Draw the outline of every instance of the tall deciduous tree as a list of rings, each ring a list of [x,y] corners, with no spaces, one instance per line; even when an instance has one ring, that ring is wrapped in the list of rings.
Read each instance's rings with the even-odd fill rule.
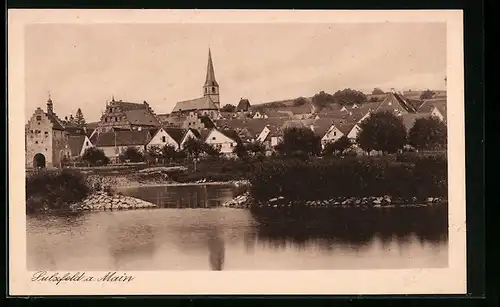
[[[378,112],[373,114],[361,123],[360,126],[361,130],[357,137],[357,143],[364,151],[371,152],[372,150],[381,151],[387,153],[394,153],[403,148],[406,143],[406,138],[407,136],[406,129],[401,119],[388,110],[383,112]]]
[[[313,96],[312,100],[312,104],[319,109],[321,109],[325,107],[330,104],[334,103],[334,99],[332,95],[323,91],[321,91]]]
[[[378,88],[374,88],[374,90],[372,92],[373,96],[374,95],[384,94],[385,92],[379,88],[377,87]]]
[[[436,150],[445,148],[447,143],[447,129],[446,125],[442,121],[437,118],[433,117],[426,118],[421,118],[417,119],[412,127],[409,132],[408,139],[410,145],[419,150]]]
[[[311,129],[305,128],[294,128],[285,129],[282,142],[276,146],[276,150],[281,154],[285,156],[300,157],[306,157],[314,155],[318,155],[321,151],[321,142],[320,137],[315,134]]]
[[[74,120],[74,122],[77,126],[82,127],[86,124],[86,122],[81,109],[79,108],[78,107]]]
[[[139,162],[143,162],[144,160],[144,156],[140,150],[135,147],[129,146],[131,147],[128,147],[121,153],[119,157],[120,161],[125,162],[129,161],[134,163]]]
[[[307,103],[307,99],[303,97],[299,97],[297,98],[293,101],[293,105],[296,106],[301,106]]]

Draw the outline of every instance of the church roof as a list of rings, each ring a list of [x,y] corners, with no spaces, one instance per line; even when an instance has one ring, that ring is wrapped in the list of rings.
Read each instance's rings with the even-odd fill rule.
[[[210,96],[204,96],[202,97],[190,100],[183,101],[177,102],[172,111],[173,112],[189,111],[194,110],[217,110],[217,108],[214,103],[211,99]]]
[[[207,66],[207,70],[205,86],[218,86],[218,83],[216,82],[213,64],[211,54],[211,52],[209,48],[208,62]]]

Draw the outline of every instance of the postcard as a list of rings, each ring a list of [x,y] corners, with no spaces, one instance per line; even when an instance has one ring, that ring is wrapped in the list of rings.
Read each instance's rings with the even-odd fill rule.
[[[464,99],[463,11],[312,11],[192,10],[9,10],[8,15],[9,225],[9,295],[14,296],[64,295],[303,294],[462,294],[466,292],[465,156]]]

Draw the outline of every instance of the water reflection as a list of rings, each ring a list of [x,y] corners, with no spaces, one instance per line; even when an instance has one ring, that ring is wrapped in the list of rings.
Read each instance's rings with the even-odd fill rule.
[[[300,211],[258,210],[246,210],[223,208],[184,208],[84,213],[60,216],[50,215],[28,217],[27,226],[28,269],[33,270],[265,270],[363,269],[384,268],[446,267],[448,258],[447,215],[447,206],[431,208],[376,210],[355,210],[351,209],[331,210],[316,209]],[[210,186],[205,193],[202,189],[199,195],[206,195],[211,207],[214,200],[222,201],[226,197],[232,197],[233,190],[226,188],[212,191]],[[173,195],[164,202],[166,207],[177,206],[176,200],[180,197]],[[166,192],[162,188],[152,190],[161,193]]]
[[[191,186],[149,186],[130,188],[122,188],[117,190],[126,195],[140,198],[156,204],[161,207],[168,208],[211,208],[220,206],[224,202],[230,200],[235,194],[239,194],[245,190],[245,187],[224,186],[222,185],[195,185]]]
[[[208,240],[207,239],[209,250],[209,257],[210,267],[214,270],[219,271],[223,269],[225,253],[225,249],[224,240],[216,229],[215,230],[209,233]]]

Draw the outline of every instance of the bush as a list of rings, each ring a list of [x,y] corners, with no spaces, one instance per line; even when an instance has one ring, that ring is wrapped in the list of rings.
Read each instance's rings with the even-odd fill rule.
[[[105,155],[103,150],[95,147],[90,147],[85,150],[83,155],[82,156],[82,160],[89,164],[91,166],[101,166],[109,164],[109,158]]]
[[[143,162],[144,160],[144,156],[142,152],[138,149],[135,147],[128,147],[120,154],[119,158],[121,162],[130,162],[134,163],[139,162]]]
[[[309,162],[298,160],[267,161],[256,164],[249,177],[251,185],[251,194],[257,201],[265,201],[271,198],[282,196],[289,200],[317,200],[330,199],[334,197],[358,197],[381,196],[387,195],[406,198],[419,197],[441,197],[447,195],[447,183],[446,160],[438,156],[432,157],[423,157],[414,163],[405,163],[395,162],[385,158],[376,159],[370,158],[319,159]]]
[[[69,205],[80,201],[86,197],[92,191],[88,184],[84,175],[77,171],[66,169],[53,171],[41,170],[27,175],[26,180],[26,207],[27,213],[32,213],[50,210],[62,210],[69,209]]]

